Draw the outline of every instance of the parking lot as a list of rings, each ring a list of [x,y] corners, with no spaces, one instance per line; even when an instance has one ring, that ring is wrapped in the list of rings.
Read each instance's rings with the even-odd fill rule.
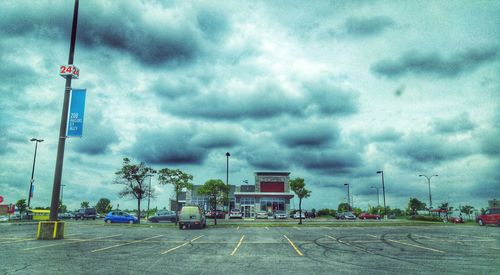
[[[240,274],[273,273],[280,274],[361,273],[365,274],[392,273],[428,273],[497,274],[500,269],[500,228],[464,225],[412,226],[354,226],[332,227],[327,224],[315,226],[245,227],[234,224],[221,228],[211,226],[202,230],[180,230],[174,226],[124,225],[106,225],[94,222],[67,222],[65,240],[51,241],[35,241],[36,224],[26,225],[1,225],[0,246],[3,253],[0,259],[0,274],[69,274],[121,273],[132,274],[142,273],[195,274]]]

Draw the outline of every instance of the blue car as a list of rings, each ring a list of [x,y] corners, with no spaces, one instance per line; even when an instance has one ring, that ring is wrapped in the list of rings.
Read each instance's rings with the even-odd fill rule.
[[[131,224],[139,222],[138,221],[138,219],[134,216],[122,211],[112,211],[108,213],[104,219],[105,224],[106,223],[127,223]]]

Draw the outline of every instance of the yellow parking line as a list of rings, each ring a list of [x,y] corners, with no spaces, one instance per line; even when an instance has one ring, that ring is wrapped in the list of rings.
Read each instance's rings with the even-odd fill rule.
[[[50,247],[63,245],[67,244],[71,244],[75,243],[88,241],[95,240],[99,239],[110,238],[122,235],[123,234],[117,234],[115,235],[108,236],[102,237],[98,237],[84,240],[80,240],[68,242],[58,243],[52,244],[36,247],[27,248],[23,249],[24,251],[29,250],[34,250],[34,249]]]
[[[443,251],[431,248],[418,245],[412,244],[407,243],[395,240],[390,239],[386,239],[389,241],[401,244],[415,247],[432,251],[440,253],[446,253]]]
[[[303,254],[293,242],[285,235],[283,235],[284,237],[290,244],[295,250],[299,256],[303,256]]]
[[[200,238],[204,236],[205,235],[200,235],[202,236],[199,236],[187,242],[185,242],[185,243],[178,246],[170,249],[161,253],[161,254],[165,254],[175,250],[184,246],[191,243]]]
[[[240,246],[245,236],[244,234],[239,241],[237,245],[232,252],[231,255],[232,256],[234,255]]]
[[[121,244],[119,244],[111,246],[98,249],[90,251],[92,252],[92,253],[101,251],[106,250],[113,248],[127,245],[135,243],[143,242],[143,241],[151,239],[156,238],[163,236],[164,235],[156,235],[158,236],[150,237],[145,239],[139,240],[134,241]]]

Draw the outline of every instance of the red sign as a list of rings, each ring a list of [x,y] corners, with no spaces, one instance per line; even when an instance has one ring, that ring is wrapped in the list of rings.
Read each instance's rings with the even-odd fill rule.
[[[3,201],[3,196],[0,196],[0,203],[4,202]]]
[[[75,66],[71,64],[69,65],[61,65],[59,74],[63,77],[70,76],[75,79],[78,79],[79,77],[79,69]]]

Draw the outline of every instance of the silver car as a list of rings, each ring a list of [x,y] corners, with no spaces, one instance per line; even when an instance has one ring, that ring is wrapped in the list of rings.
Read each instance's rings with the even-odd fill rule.
[[[287,217],[286,212],[284,211],[276,211],[274,214],[274,219],[286,219]]]

